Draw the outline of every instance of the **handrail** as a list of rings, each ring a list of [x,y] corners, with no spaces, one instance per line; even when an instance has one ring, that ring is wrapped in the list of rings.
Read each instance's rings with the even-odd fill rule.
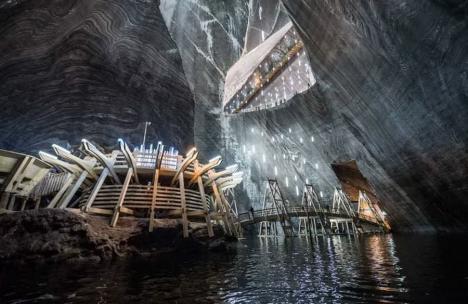
[[[343,213],[328,211],[321,211],[316,212],[312,206],[292,206],[288,207],[288,216],[300,216],[299,213],[309,214],[309,216],[318,216],[319,214],[323,214],[329,217],[333,217],[348,218],[350,219],[355,218],[370,222],[378,225],[379,223],[373,218],[363,215],[359,215],[356,217],[351,217],[347,214]],[[238,214],[237,221],[240,222],[245,222],[252,221],[264,218],[265,220],[269,217],[281,216],[285,214],[281,213],[278,213],[275,207],[266,209],[254,210],[252,215],[252,211],[245,212]]]

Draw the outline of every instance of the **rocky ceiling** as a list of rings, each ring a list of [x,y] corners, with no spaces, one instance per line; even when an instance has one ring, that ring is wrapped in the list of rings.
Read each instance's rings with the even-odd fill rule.
[[[468,7],[464,0],[430,0],[426,1],[394,0],[301,0],[255,0],[233,1],[179,0],[143,1],[64,0],[60,1],[9,1],[0,3],[0,102],[2,109],[0,147],[32,152],[54,142],[74,144],[85,135],[110,146],[116,137],[127,136],[133,142],[139,143],[145,119],[153,122],[149,137],[165,139],[180,149],[193,142],[200,148],[202,156],[207,160],[221,151],[227,162],[238,161],[243,168],[246,178],[237,198],[243,207],[259,206],[265,178],[276,174],[289,200],[297,200],[295,187],[307,181],[313,183],[326,199],[338,182],[330,163],[354,160],[377,194],[395,229],[410,231],[450,231],[467,229],[468,113]],[[228,116],[222,114],[221,100],[226,72],[240,57],[290,20],[294,23],[304,43],[317,84],[283,108]]]

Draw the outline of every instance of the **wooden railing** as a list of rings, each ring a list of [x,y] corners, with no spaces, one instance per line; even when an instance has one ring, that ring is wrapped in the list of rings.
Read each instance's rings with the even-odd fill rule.
[[[68,173],[53,173],[49,172],[33,189],[30,194],[30,197],[39,197],[49,195],[58,192],[62,187],[66,181],[68,177]]]
[[[134,152],[134,156],[137,164],[137,168],[142,169],[154,169],[156,161],[156,153]],[[177,170],[184,157],[176,155],[164,155],[161,165],[161,169],[166,170]],[[114,165],[115,168],[127,166],[127,162],[123,154],[119,153],[116,158]],[[194,173],[194,167],[191,163],[185,171],[189,173]],[[102,168],[102,165],[98,163],[96,168]],[[108,156],[109,157],[113,156],[110,153]]]
[[[153,186],[135,185],[129,185],[123,205],[124,207],[134,209],[148,209],[151,207],[153,191]],[[156,201],[156,209],[181,209],[181,193],[179,188],[158,186]],[[94,207],[104,209],[113,209],[116,205],[118,201],[122,187],[122,185],[103,185],[91,206]],[[185,189],[185,195],[187,210],[196,211],[205,210],[200,193],[196,191],[188,189]],[[89,197],[89,192],[80,198],[80,205],[84,205]],[[206,195],[206,201],[210,203],[210,196]]]
[[[330,211],[326,210],[317,211],[312,207],[292,206],[288,206],[288,214],[290,217],[315,216],[324,215],[328,217],[338,217],[343,219],[347,218],[351,219],[352,217],[347,214],[343,213]],[[240,213],[237,218],[238,222],[255,222],[259,220],[271,218],[276,216],[280,217],[284,215],[283,213],[278,213],[277,208],[267,208],[269,209],[254,210],[253,213],[249,211],[249,212]],[[360,219],[379,225],[378,221],[374,218],[362,215],[358,215],[358,219]]]

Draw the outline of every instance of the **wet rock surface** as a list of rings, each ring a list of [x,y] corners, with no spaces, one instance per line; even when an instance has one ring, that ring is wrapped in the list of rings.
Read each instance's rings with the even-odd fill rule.
[[[165,225],[155,229],[152,233],[148,232],[147,222],[141,220],[122,218],[115,229],[109,226],[109,218],[90,215],[74,211],[51,209],[33,210],[0,215],[0,261],[7,263],[15,262],[24,263],[96,261],[96,262],[131,256],[154,256],[171,252],[195,252],[209,250],[225,250],[230,246],[217,226],[215,230],[216,236],[208,239],[206,229],[194,225],[190,227],[190,236],[187,240],[183,238],[181,228],[177,220],[169,221]]]

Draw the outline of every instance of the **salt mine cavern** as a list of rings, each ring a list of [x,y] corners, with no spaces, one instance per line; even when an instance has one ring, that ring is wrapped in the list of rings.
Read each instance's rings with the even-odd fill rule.
[[[0,3],[0,303],[15,303],[465,303],[468,272],[466,241],[468,237],[468,2],[464,0],[353,0],[212,0],[117,0],[47,1],[13,0]]]

